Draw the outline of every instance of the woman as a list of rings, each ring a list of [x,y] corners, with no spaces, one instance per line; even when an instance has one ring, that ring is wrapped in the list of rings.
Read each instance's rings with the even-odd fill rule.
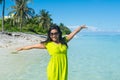
[[[87,27],[84,25],[81,26],[76,29],[68,35],[66,37],[62,38],[62,33],[59,27],[55,25],[53,26],[51,26],[48,32],[48,35],[46,41],[42,42],[39,44],[32,45],[30,46],[26,46],[18,49],[18,51],[31,49],[36,48],[43,49],[47,49],[47,50],[50,55],[51,56],[50,61],[47,68],[47,74],[48,80],[67,80],[68,71],[68,67],[67,54],[67,49],[68,47],[67,42],[71,40],[79,31]]]

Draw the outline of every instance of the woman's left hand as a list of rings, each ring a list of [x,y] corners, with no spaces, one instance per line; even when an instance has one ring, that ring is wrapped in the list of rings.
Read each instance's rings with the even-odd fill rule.
[[[86,25],[81,25],[80,28],[83,29],[87,28]]]

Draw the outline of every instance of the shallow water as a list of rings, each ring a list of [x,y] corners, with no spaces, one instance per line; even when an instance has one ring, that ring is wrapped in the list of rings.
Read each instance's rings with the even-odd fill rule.
[[[48,60],[49,59],[47,54],[46,50],[36,50],[38,49],[26,51],[22,51],[17,54],[11,54],[10,51],[12,50],[8,49],[0,49],[0,80],[42,80],[40,79],[44,80],[48,80],[46,78],[46,68]]]
[[[98,33],[100,34],[90,34],[84,35],[86,34],[81,35],[74,39],[68,44],[70,44],[68,58],[69,56],[69,79],[67,80],[120,80],[120,66],[119,68],[120,60],[120,34],[118,33],[106,33],[102,34]]]

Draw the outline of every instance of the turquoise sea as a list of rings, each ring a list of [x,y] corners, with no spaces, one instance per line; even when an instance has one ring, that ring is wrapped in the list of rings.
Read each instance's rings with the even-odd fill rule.
[[[120,80],[120,47],[120,33],[112,33],[108,32],[106,33],[86,33],[82,34],[82,33],[76,36],[69,44],[70,46],[68,52],[69,50],[68,58],[69,56],[69,79],[67,80]]]
[[[80,33],[76,35],[74,39],[73,39],[67,44],[69,45],[68,52],[68,62],[69,60],[68,66],[69,64],[68,73],[68,80],[120,80],[120,38],[120,33],[97,33],[93,32],[95,33]],[[42,50],[34,49],[35,50],[22,51],[18,54],[10,54],[10,50],[6,49],[0,49],[0,80],[47,80],[46,75],[46,70],[47,64],[49,60],[49,55],[48,55],[46,50]]]

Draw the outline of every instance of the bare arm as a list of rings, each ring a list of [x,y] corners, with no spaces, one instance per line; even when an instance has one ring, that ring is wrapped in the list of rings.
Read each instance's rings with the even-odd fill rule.
[[[76,34],[82,30],[82,29],[87,28],[85,25],[82,25],[77,28],[67,36],[67,40],[70,41]]]
[[[45,45],[40,43],[41,44],[38,44],[27,46],[22,47],[17,49],[17,51],[25,50],[34,49],[45,49]]]

